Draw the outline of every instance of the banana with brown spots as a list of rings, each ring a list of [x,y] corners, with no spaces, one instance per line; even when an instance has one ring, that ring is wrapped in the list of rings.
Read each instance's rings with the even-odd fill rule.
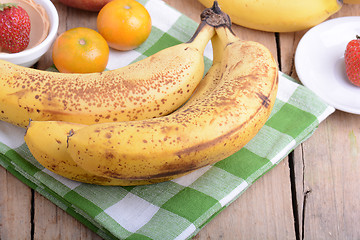
[[[69,177],[73,179],[76,173],[82,172],[87,177],[76,180],[97,184],[114,185],[137,185],[169,180],[226,158],[240,149],[255,136],[269,116],[276,98],[278,83],[278,66],[268,49],[259,43],[248,41],[242,41],[234,35],[228,25],[216,26],[216,36],[212,39],[214,54],[214,63],[194,94],[188,102],[176,111],[166,116],[150,119],[128,122],[102,123],[88,126],[72,127],[72,123],[65,123],[62,132],[57,135],[52,122],[43,121],[30,123],[25,139],[33,155],[41,162],[41,158],[62,159],[67,159],[69,165],[76,166],[74,175]],[[46,140],[45,135],[51,135],[54,139],[58,136],[63,143],[68,132],[72,130],[64,144],[57,150],[50,150],[40,151],[42,139]],[[213,8],[217,15],[221,15],[220,9]],[[60,145],[54,142],[54,146]]]
[[[220,68],[220,74],[214,74],[217,85],[205,94],[200,94],[201,98],[188,103],[170,115],[157,118],[130,122],[103,123],[84,127],[73,132],[68,138],[68,151],[72,159],[82,168],[87,171],[99,176],[120,179],[126,181],[137,181],[173,177],[190,172],[221,160],[231,155],[239,150],[254,137],[266,121],[269,116],[276,98],[278,83],[278,67],[276,62],[268,49],[259,43],[250,41],[242,41],[234,35],[229,26],[220,25],[216,28],[216,32],[220,39],[223,53]],[[220,10],[215,8],[215,12],[219,13]]]
[[[119,179],[110,177],[98,176],[85,170],[74,161],[67,150],[67,138],[70,133],[77,131],[87,125],[58,121],[31,121],[28,126],[25,137],[25,140],[29,149],[32,154],[41,165],[53,172],[64,177],[77,181],[94,184],[103,185],[142,185],[165,181],[181,176],[184,174],[140,180],[135,180]],[[198,101],[200,101],[216,87],[220,79],[221,73],[220,69],[223,52],[223,47],[217,35],[215,35],[211,40],[213,47],[214,55],[213,64],[202,81],[201,81],[193,95],[184,107]]]
[[[66,122],[58,121],[31,121],[26,133],[25,138],[28,147],[33,155],[40,164],[49,170],[59,175],[72,180],[88,183],[102,185],[141,185],[161,182],[172,179],[172,177],[168,177],[148,180],[134,180],[136,181],[117,179],[98,176],[83,169],[71,158],[67,150],[67,137],[71,131],[77,130],[87,125]]]
[[[23,67],[4,61],[0,59],[0,119],[22,127],[27,127],[29,119],[42,121],[49,120],[58,120],[84,124],[91,124],[105,122],[132,121],[157,117],[171,113],[187,101],[203,77],[204,71],[204,50],[214,33],[214,28],[206,24],[203,20],[192,38],[189,42],[170,47],[140,61],[118,69],[99,73],[83,74],[72,74],[44,71]]]

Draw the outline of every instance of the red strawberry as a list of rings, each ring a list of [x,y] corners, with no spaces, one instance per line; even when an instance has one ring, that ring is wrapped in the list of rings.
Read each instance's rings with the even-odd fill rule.
[[[345,60],[346,73],[348,78],[350,82],[357,86],[360,86],[360,38],[357,34],[356,39],[350,41],[347,45],[344,56]]]
[[[29,38],[31,25],[30,24],[30,19],[28,13],[22,8],[13,4],[7,3],[3,3],[5,4],[0,4],[0,48],[11,53],[19,52],[25,49],[28,45],[30,40]]]

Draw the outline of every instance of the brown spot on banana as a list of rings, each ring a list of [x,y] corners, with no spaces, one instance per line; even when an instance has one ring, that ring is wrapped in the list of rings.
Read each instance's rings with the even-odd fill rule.
[[[207,75],[212,81],[216,81],[216,85],[203,92],[207,94],[198,94],[198,98],[169,115],[164,117],[128,122],[105,123],[84,127],[74,131],[74,135],[67,137],[68,145],[66,150],[80,167],[92,174],[125,182],[128,186],[133,181],[161,181],[181,175],[223,159],[237,151],[252,138],[263,125],[269,115],[276,97],[277,83],[277,66],[268,50],[254,43],[245,43],[253,46],[241,48],[241,42],[237,41],[223,49],[225,44],[221,44],[225,56],[222,60],[220,71],[213,75]],[[261,93],[269,99],[269,106],[265,107],[263,103],[265,98],[260,98],[257,93]],[[222,40],[226,43],[232,35],[227,31]],[[107,134],[111,134],[111,138],[107,138]],[[162,105],[159,100],[156,105]],[[244,64],[239,64],[240,60]]]
[[[262,101],[262,105],[266,108],[268,108],[270,105],[270,99],[261,92],[257,92],[256,94]]]
[[[204,24],[200,24],[191,42],[177,45],[163,50],[143,60],[115,70],[89,74],[69,74],[50,72],[21,67],[2,60],[0,60],[0,100],[5,106],[0,116],[0,120],[4,120],[23,127],[27,126],[28,119],[39,120],[58,120],[88,124],[104,122],[138,120],[157,117],[171,113],[187,101],[202,78],[204,69],[204,62],[203,53],[208,42],[214,34],[214,28]]]
[[[227,132],[215,138],[205,142],[201,142],[201,143],[188,148],[182,149],[182,150],[175,153],[179,158],[185,157],[190,153],[201,151],[208,149],[217,144],[221,142],[225,142],[223,143],[226,144],[226,139],[230,139],[233,135],[239,132],[244,126],[248,125],[250,121],[254,121],[253,120],[262,110],[263,112],[263,107],[268,108],[270,104],[270,100],[267,98],[269,102],[267,104],[269,105],[265,106],[263,104],[256,109],[248,118],[248,119],[243,122],[239,125]]]
[[[270,113],[271,108],[275,100],[277,81],[277,66],[267,49],[253,43],[251,48],[239,48],[234,44],[227,48],[227,60],[223,64],[224,68],[221,80],[217,80],[218,85],[213,91],[190,104],[165,117],[140,121],[115,123],[111,124],[101,124],[80,129],[74,136],[70,138],[69,151],[71,155],[78,164],[94,174],[122,179],[145,179],[157,176],[169,176],[176,173],[185,173],[218,161],[237,151],[247,143],[257,132],[265,122]],[[124,132],[119,135],[114,134],[114,140],[107,146],[113,146],[115,142],[123,140],[124,145],[117,145],[114,152],[114,161],[101,163],[103,147],[101,135],[90,149],[98,149],[86,154],[80,146],[87,142],[88,137],[92,137],[93,128],[104,134],[109,131],[110,127],[116,132]],[[258,51],[264,51],[259,60],[252,55],[243,62],[244,66],[234,68],[230,71],[231,66],[236,66],[235,57],[250,54]],[[270,100],[268,108],[264,106],[263,101],[255,94],[260,91]],[[101,168],[93,169],[94,163]],[[125,149],[132,147],[132,153]],[[145,138],[147,142],[141,142]],[[259,63],[262,67],[258,67]]]

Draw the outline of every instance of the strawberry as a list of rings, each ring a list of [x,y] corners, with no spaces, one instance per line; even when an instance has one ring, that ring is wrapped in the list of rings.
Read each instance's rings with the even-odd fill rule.
[[[357,86],[360,86],[360,36],[357,35],[356,37],[357,38],[352,40],[347,44],[344,56],[345,62],[346,72],[347,76],[351,83]]]
[[[30,29],[31,28],[29,15],[24,9],[19,6],[15,4],[8,3],[0,4],[0,49],[13,53],[19,52],[23,50],[27,47],[29,43]]]

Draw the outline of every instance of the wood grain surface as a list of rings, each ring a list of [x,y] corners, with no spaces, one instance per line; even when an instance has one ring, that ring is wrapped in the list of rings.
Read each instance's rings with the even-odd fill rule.
[[[194,238],[199,240],[222,239],[360,239],[360,116],[337,111],[324,121],[310,138],[298,147],[278,165],[253,184],[249,189],[201,230]],[[26,186],[4,169],[0,167],[0,240],[25,239],[34,240],[55,239],[100,240],[101,238],[65,212],[35,191]],[[298,42],[306,31],[291,33],[270,33],[253,30],[234,25],[233,29],[241,39],[258,41],[268,47],[277,60],[282,71],[297,79],[294,63],[294,56]],[[81,26],[96,29],[96,18],[97,14],[69,8],[53,0],[60,16],[59,34],[71,28]],[[195,0],[164,0],[169,4],[199,23],[199,16],[204,7]],[[360,5],[344,5],[341,11],[331,18],[360,14]],[[35,67],[45,69],[52,65],[50,50]]]

